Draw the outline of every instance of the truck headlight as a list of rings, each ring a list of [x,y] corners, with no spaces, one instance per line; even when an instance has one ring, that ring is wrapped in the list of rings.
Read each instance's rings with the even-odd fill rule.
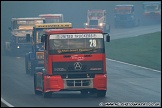
[[[18,49],[21,47],[17,46]]]
[[[131,17],[132,18],[134,18],[133,14]]]
[[[44,52],[36,52],[36,58],[39,59],[44,59]]]
[[[86,27],[88,24],[89,23],[85,23]]]
[[[103,26],[103,23],[99,23],[99,26]]]

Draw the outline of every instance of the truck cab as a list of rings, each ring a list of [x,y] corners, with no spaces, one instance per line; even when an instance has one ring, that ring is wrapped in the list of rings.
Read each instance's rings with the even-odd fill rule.
[[[88,10],[87,15],[87,21],[88,22],[84,23],[84,28],[95,28],[103,30],[105,32],[110,33],[110,26],[106,21],[106,10]]]
[[[161,16],[161,2],[144,2],[142,6],[143,6],[143,14],[146,16]]]
[[[26,41],[26,35],[29,34],[31,35],[29,36],[31,36],[33,27],[36,24],[43,24],[44,22],[44,18],[35,17],[31,17],[29,18],[12,18],[11,21],[11,27],[9,27],[10,33],[11,33],[10,38],[10,40],[6,42],[5,43],[5,54],[8,55],[12,55],[10,54],[17,56],[24,56],[25,54],[26,53],[32,50],[32,43],[31,41],[29,42]],[[31,38],[33,37],[31,37],[29,37]]]
[[[147,24],[151,22],[158,23],[159,24],[160,23],[161,25],[161,2],[155,2],[157,1],[153,2],[155,1],[150,2],[152,1],[148,2],[144,2],[142,5],[143,9],[143,17],[144,21],[142,21],[146,23],[144,24]]]
[[[39,17],[41,18],[45,18],[45,23],[60,23],[64,22],[64,19],[63,14],[40,14]]]
[[[114,19],[115,23],[114,21],[116,29],[118,27],[132,27],[139,26],[139,22],[140,24],[138,17],[137,19],[134,13],[134,9],[135,11],[134,7],[135,9],[134,5],[116,5],[114,9]]]
[[[43,98],[51,97],[53,92],[66,91],[80,91],[82,95],[92,94],[96,94],[99,97],[104,97],[106,96],[107,86],[107,78],[106,65],[105,46],[105,42],[109,42],[110,41],[110,37],[108,33],[103,33],[102,29],[80,28],[73,28],[69,29],[64,29],[56,30],[58,29],[52,30],[47,30],[45,34],[41,37],[41,41],[43,42],[45,46],[44,55],[44,68],[40,71],[36,72],[34,75],[34,91],[36,95],[41,94],[43,94]]]
[[[53,29],[68,28],[72,28],[72,23],[66,22],[68,23],[49,23],[39,24],[35,24],[34,28],[33,26],[32,36],[32,40],[31,39],[29,35],[26,36],[26,41],[28,42],[32,41],[32,46],[32,50],[30,52],[26,53],[25,58],[25,64],[26,74],[35,75],[33,74],[39,70],[41,70],[44,65],[44,45],[41,41],[41,36],[46,32],[44,31]]]

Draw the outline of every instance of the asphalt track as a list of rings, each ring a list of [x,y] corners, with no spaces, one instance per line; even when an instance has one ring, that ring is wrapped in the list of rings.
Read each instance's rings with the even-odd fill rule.
[[[83,96],[78,92],[55,92],[51,98],[45,99],[41,96],[35,96],[33,88],[33,77],[25,74],[25,63],[23,57],[10,57],[1,55],[1,101],[4,100],[8,102],[11,106],[20,107],[92,107],[105,106],[105,103],[110,102],[118,103],[127,102],[131,102],[142,103],[147,102],[147,104],[151,103],[152,105],[156,104],[157,106],[161,106],[161,72],[159,71],[153,70],[146,68],[141,67],[115,61],[108,59],[107,60],[108,87],[108,90],[105,98],[97,98],[94,96]],[[128,37],[133,36],[138,36],[138,35],[152,32],[161,31],[161,25],[154,25],[150,26],[141,27],[143,26],[134,28],[120,29],[115,29],[110,33],[111,39],[115,39]]]

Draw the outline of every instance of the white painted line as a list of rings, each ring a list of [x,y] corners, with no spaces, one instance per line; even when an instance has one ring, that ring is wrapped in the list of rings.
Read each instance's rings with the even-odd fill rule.
[[[1,97],[1,102],[2,102],[9,107],[15,107],[12,105],[6,101]]]
[[[117,62],[129,65],[138,67],[143,68],[149,70],[151,70],[157,72],[161,72],[161,71],[149,68],[136,65],[127,63],[120,61],[115,60],[106,58],[108,60]]]

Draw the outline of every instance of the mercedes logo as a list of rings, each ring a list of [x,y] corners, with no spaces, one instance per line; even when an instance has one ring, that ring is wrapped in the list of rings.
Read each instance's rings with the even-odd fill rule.
[[[83,65],[79,62],[75,62],[77,63],[74,63],[75,70],[81,70],[82,66]]]

